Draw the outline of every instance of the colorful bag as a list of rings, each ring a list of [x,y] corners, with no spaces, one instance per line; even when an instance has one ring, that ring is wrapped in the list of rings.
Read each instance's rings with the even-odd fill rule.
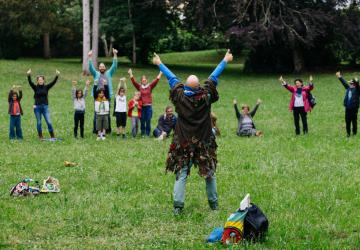
[[[43,181],[43,185],[41,189],[41,193],[55,193],[60,192],[60,185],[58,180],[57,179],[50,176],[48,178]]]
[[[247,210],[243,211],[238,211],[230,215],[227,220],[224,227],[224,230],[221,241],[224,245],[236,244],[244,238],[244,220],[246,216],[247,212]]]
[[[38,195],[40,192],[40,187],[39,182],[34,180],[30,178],[26,178],[14,186],[10,189],[10,196],[20,197],[21,196],[29,196]]]

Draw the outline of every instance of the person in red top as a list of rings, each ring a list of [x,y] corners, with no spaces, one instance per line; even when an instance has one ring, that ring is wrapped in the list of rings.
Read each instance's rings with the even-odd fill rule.
[[[151,120],[153,111],[152,110],[152,91],[156,86],[160,79],[162,75],[161,71],[156,78],[149,84],[147,79],[145,75],[142,76],[140,85],[135,79],[132,72],[132,69],[129,69],[128,72],[132,83],[137,90],[140,91],[141,97],[142,106],[141,127],[141,135],[144,136],[150,136],[151,126]]]
[[[11,140],[18,139],[22,140],[23,138],[21,124],[21,115],[23,115],[22,107],[21,106],[20,101],[22,98],[22,92],[21,88],[17,87],[15,87],[10,90],[8,97],[8,101],[9,105],[8,113],[10,116],[9,138]]]
[[[142,116],[142,102],[140,98],[140,92],[138,91],[136,91],[133,98],[129,101],[128,106],[128,117],[132,118],[131,119],[132,131],[132,136],[135,138],[137,134],[138,130],[138,123]]]

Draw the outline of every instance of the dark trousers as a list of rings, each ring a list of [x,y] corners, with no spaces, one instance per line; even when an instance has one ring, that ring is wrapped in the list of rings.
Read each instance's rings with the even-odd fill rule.
[[[295,127],[295,131],[296,135],[299,135],[300,133],[300,123],[299,125],[300,117],[301,117],[303,128],[303,132],[304,134],[308,133],[307,115],[307,114],[305,111],[304,107],[294,107],[293,109],[294,123]]]
[[[151,126],[151,120],[153,112],[151,104],[147,106],[143,106],[141,112],[141,135],[143,135],[150,136]]]
[[[94,112],[93,127],[93,134],[97,134],[99,132],[96,129],[96,112]],[[109,134],[111,133],[111,123],[110,112],[108,115],[108,129],[106,129],[106,133]]]
[[[80,122],[80,135],[83,139],[84,137],[84,121],[85,113],[83,112],[75,112],[74,115],[74,134],[75,138],[76,138],[78,134],[78,130],[79,124]]]
[[[352,122],[352,127],[353,135],[356,135],[357,133],[357,122],[358,108],[346,108],[345,111],[345,115],[346,127],[347,135],[350,136],[351,132],[351,124]]]
[[[12,139],[23,139],[21,124],[21,116],[19,115],[10,115],[10,119],[9,134],[9,138]]]

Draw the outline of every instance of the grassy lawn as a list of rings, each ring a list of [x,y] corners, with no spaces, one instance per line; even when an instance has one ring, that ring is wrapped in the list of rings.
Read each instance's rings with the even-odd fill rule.
[[[197,174],[197,169],[193,169],[188,181],[184,214],[175,218],[172,213],[172,194],[174,178],[173,174],[165,174],[165,160],[170,140],[159,142],[152,138],[119,140],[114,136],[109,136],[106,141],[97,142],[91,132],[92,127],[93,101],[91,97],[87,97],[87,111],[85,121],[85,140],[77,140],[72,137],[73,111],[71,96],[71,80],[82,80],[80,60],[69,59],[44,61],[39,59],[23,59],[15,61],[0,61],[0,85],[2,91],[0,121],[0,248],[91,249],[112,249],[116,248],[135,249],[187,249],[222,248],[218,245],[208,247],[203,241],[214,227],[222,226],[229,214],[236,210],[243,195],[250,193],[253,201],[265,212],[270,222],[269,235],[264,243],[245,246],[252,249],[360,249],[360,179],[359,156],[360,135],[347,139],[345,135],[344,109],[342,103],[345,91],[333,74],[314,75],[314,93],[319,103],[309,117],[309,135],[295,137],[292,114],[288,110],[290,95],[277,81],[278,75],[245,75],[241,73],[242,61],[238,60],[221,77],[219,86],[220,100],[213,106],[222,134],[217,140],[219,165],[217,175],[220,210],[215,212],[208,208],[204,181]],[[26,81],[25,71],[32,67],[33,75],[44,74],[50,81],[58,68],[61,72],[60,82],[50,91],[49,102],[55,134],[64,139],[61,143],[41,142],[37,140],[35,117],[32,110],[33,93]],[[163,59],[182,80],[190,73],[198,74],[200,79],[206,79],[221,57],[216,52],[206,51],[195,53],[180,53],[164,55]],[[265,133],[264,138],[238,138],[235,134],[237,123],[232,104],[233,98],[237,98],[239,103],[247,103],[253,106],[258,98],[264,100],[255,118],[256,127]],[[8,139],[7,91],[13,84],[22,85],[24,94],[22,104],[24,111],[22,122],[24,141],[10,143]],[[8,189],[26,176],[41,180],[49,176],[58,178],[61,185],[61,193],[41,195],[34,198],[11,198]],[[153,92],[154,104],[153,129],[158,117],[169,102],[167,81],[164,77]],[[138,77],[145,74],[152,79],[158,73],[157,67],[134,68],[134,75]],[[119,78],[127,75],[128,64],[122,59],[113,81],[117,84]],[[72,168],[64,168],[63,160],[79,162],[80,166]],[[128,100],[135,90],[128,81]],[[359,76],[360,72],[345,73],[345,77]],[[291,80],[298,76],[288,75],[284,78]],[[130,132],[130,121],[126,129]],[[112,127],[116,124],[113,118]]]

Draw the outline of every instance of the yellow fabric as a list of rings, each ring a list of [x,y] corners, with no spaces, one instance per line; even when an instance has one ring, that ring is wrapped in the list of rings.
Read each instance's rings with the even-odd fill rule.
[[[137,106],[135,106],[132,112],[132,117],[138,117],[138,110]]]
[[[231,221],[227,221],[225,224],[224,228],[231,227],[239,229],[242,233],[243,231],[243,222],[238,222],[240,221],[235,222]]]

